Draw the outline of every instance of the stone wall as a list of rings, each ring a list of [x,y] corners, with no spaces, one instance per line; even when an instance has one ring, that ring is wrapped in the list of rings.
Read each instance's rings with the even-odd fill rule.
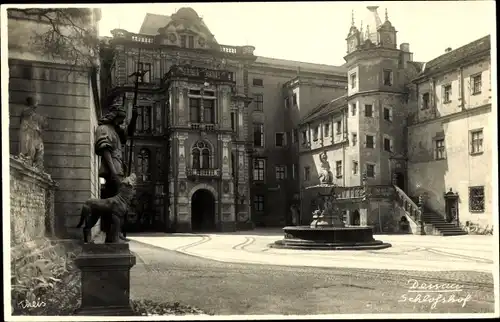
[[[13,156],[10,156],[10,204],[11,246],[14,247],[47,237],[52,237],[57,234],[54,218],[54,192],[57,184],[52,180],[48,174],[39,171],[25,164]]]

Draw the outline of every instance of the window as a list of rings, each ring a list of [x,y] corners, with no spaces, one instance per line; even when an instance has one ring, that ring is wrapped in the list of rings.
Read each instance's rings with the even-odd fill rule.
[[[341,134],[342,132],[341,121],[337,121],[336,124],[336,130],[337,128],[336,134]]]
[[[143,76],[140,76],[139,81],[139,82],[146,83],[150,83],[151,81],[151,63],[144,63],[140,62],[139,64],[138,62],[138,70],[141,74]]]
[[[263,86],[263,79],[253,78],[253,86]]]
[[[200,99],[198,98],[189,98],[190,116],[190,121],[193,123],[199,123],[201,122],[200,111]]]
[[[290,102],[289,97],[287,97],[284,99],[285,105],[285,109],[288,109],[290,106]]]
[[[276,134],[275,132],[275,146],[278,147],[284,147],[286,144],[286,140],[285,133],[281,132],[277,132]]]
[[[471,137],[470,141],[471,147],[470,153],[473,154],[477,154],[483,152],[483,131],[481,130],[473,130],[475,131],[471,131]]]
[[[479,75],[472,76],[472,94],[474,95],[479,94],[481,93],[482,81],[481,74],[477,74]]]
[[[142,180],[145,182],[150,181],[151,177],[150,168],[150,151],[147,149],[141,149],[139,154],[138,155],[138,161],[137,159],[138,169],[139,175],[142,176]]]
[[[436,160],[440,160],[445,159],[445,143],[444,139],[436,139],[435,142],[435,158]]]
[[[336,177],[338,178],[342,177],[342,161],[336,161]]]
[[[183,48],[187,47],[186,46],[186,35],[181,35],[180,38],[180,46]]]
[[[297,106],[297,94],[295,93],[293,93],[292,100],[293,105],[296,106]]]
[[[451,84],[450,84],[443,86],[443,103],[447,103],[451,102],[451,91],[452,89]]]
[[[375,147],[374,136],[370,135],[366,135],[366,147],[369,148],[373,148]]]
[[[260,123],[255,123],[253,124],[254,140],[254,146],[259,147],[264,147],[264,124]]]
[[[282,180],[286,179],[286,166],[284,165],[279,165],[275,167],[276,175],[276,179],[278,180]]]
[[[292,131],[292,143],[294,143],[298,142],[298,131],[299,130],[295,129],[293,130]]]
[[[430,95],[429,93],[426,93],[422,94],[422,109],[428,109],[429,107],[429,101]]]
[[[231,128],[234,132],[236,128],[236,114],[233,112],[231,112]]]
[[[192,168],[195,169],[210,169],[211,167],[210,161],[211,157],[211,151],[208,144],[207,143],[203,141],[198,141],[193,147],[191,152],[192,160]]]
[[[194,45],[194,36],[189,36],[188,39],[188,48],[192,48],[196,47]]]
[[[366,174],[368,178],[375,178],[375,165],[373,164],[367,164],[366,167]]]
[[[357,174],[358,172],[358,163],[357,161],[353,161],[352,166],[352,168],[353,174]]]
[[[357,115],[356,114],[356,103],[355,103],[351,104],[352,117],[353,116]]]
[[[484,212],[485,208],[484,186],[476,186],[474,187],[469,187],[469,210],[472,212]]]
[[[254,110],[257,111],[263,111],[263,95],[261,94],[254,94],[254,101],[253,99],[254,106]]]
[[[353,146],[356,146],[357,142],[357,133],[352,133],[352,142]]]
[[[330,125],[329,123],[325,123],[324,126],[324,136],[328,137],[329,135]]]
[[[388,152],[391,152],[392,150],[392,144],[391,139],[387,138],[384,138],[384,150]]]
[[[371,104],[367,104],[366,106],[365,104],[365,117],[373,117],[373,106]]]
[[[392,70],[383,70],[383,81],[385,86],[392,86],[393,84],[393,74]]]
[[[384,120],[391,122],[392,120],[392,110],[390,108],[384,107],[383,111],[384,115]]]
[[[317,141],[318,140],[319,126],[316,126],[313,130],[313,141]]]
[[[152,128],[152,107],[150,106],[140,106],[138,107],[137,108],[137,112],[136,131],[139,133],[150,132]]]
[[[307,131],[305,130],[303,131],[302,132],[302,141],[303,145],[306,145],[308,143],[307,136]]]
[[[304,168],[304,181],[309,181],[310,179],[310,168],[311,167],[307,166],[305,167]]]
[[[204,123],[215,123],[215,107],[214,109],[215,101],[212,99],[204,99],[203,102],[203,109]]]
[[[256,181],[264,181],[265,177],[265,159],[260,159],[256,158],[258,159],[254,159],[253,176],[253,180]]]
[[[350,75],[351,88],[353,89],[356,88],[357,83],[356,82],[356,75],[357,77],[356,73],[354,73]]]
[[[254,210],[257,212],[264,212],[264,196],[262,195],[255,195],[254,198]]]

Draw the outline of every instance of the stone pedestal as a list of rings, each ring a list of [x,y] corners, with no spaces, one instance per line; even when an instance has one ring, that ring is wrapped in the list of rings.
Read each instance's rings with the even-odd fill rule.
[[[84,244],[82,253],[76,258],[75,262],[77,266],[81,271],[81,306],[75,312],[76,315],[94,316],[134,316],[130,303],[130,269],[135,265],[136,261],[135,256],[131,254],[128,244]]]

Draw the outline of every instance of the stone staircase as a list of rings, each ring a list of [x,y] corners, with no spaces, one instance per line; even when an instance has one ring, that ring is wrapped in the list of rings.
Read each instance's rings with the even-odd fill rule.
[[[448,236],[467,235],[467,232],[462,229],[454,224],[446,222],[445,219],[434,211],[424,206],[424,212],[422,215],[422,219],[425,224],[431,224],[434,228],[434,230],[442,236]],[[412,197],[411,199],[418,204],[418,198]]]

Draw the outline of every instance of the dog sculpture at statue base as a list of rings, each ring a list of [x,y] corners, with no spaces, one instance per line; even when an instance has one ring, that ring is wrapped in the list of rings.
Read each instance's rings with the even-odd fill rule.
[[[91,230],[96,224],[100,218],[107,216],[112,224],[106,232],[105,243],[121,243],[125,242],[120,236],[121,223],[124,217],[127,213],[131,202],[135,194],[136,176],[133,172],[129,177],[124,178],[121,182],[118,194],[112,197],[104,199],[90,199],[85,202],[81,211],[80,221],[76,227],[77,228],[83,227],[83,239],[85,243],[91,242]]]

